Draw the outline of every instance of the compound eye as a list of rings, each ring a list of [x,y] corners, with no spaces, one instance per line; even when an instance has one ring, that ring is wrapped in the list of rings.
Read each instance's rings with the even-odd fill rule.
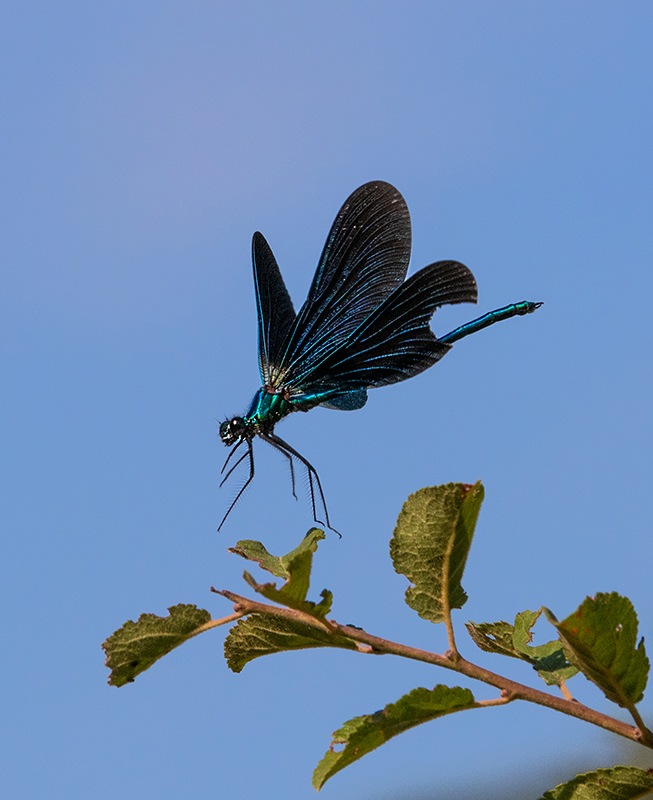
[[[235,417],[220,424],[219,431],[220,437],[225,444],[230,445],[241,439],[246,429],[245,420],[241,417]]]
[[[240,435],[245,429],[244,419],[240,417],[236,417],[231,420],[229,424],[229,428],[230,432],[234,435]]]

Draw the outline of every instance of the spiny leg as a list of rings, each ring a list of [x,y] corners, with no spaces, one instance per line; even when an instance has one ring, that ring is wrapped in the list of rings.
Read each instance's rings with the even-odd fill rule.
[[[316,510],[313,472],[317,478],[319,488],[322,502],[325,509],[328,527],[331,527],[328,522],[328,514],[323,494],[316,471],[296,450],[283,440],[273,434],[263,434],[259,432],[259,436],[281,453],[292,463],[293,456],[297,457],[302,463],[306,466],[309,480],[309,488],[311,499],[314,521],[322,525],[326,524],[317,518]],[[296,497],[294,489],[294,467],[291,465],[293,481],[293,495]]]
[[[277,449],[282,455],[288,459],[291,481],[291,488],[294,499],[297,500],[296,490],[295,473],[294,468],[293,459],[292,455],[282,448],[278,447],[274,442],[267,438],[263,436],[266,441]]]
[[[253,479],[255,471],[254,469],[253,446],[251,440],[246,439],[247,451],[239,458],[237,462],[229,471],[225,479],[230,475],[238,464],[240,464],[245,457],[249,456],[250,469],[248,478],[240,489],[224,515],[218,527],[218,532],[220,531],[227,518],[246,489]]]
[[[231,467],[224,476],[219,485],[221,488],[224,484],[243,461],[248,456],[249,450],[243,453]],[[240,440],[229,454],[221,471],[222,475],[232,456],[238,448],[245,440]]]
[[[317,490],[324,510],[325,519],[327,527],[334,532],[341,538],[340,532],[331,525],[324,493],[318,473],[311,463],[289,444],[273,433],[263,434],[259,432],[259,436],[277,449],[289,457],[294,456],[306,467],[309,478],[309,485],[314,521],[320,524],[324,524],[317,518],[317,514],[315,498],[316,497],[315,486],[317,486]]]
[[[230,451],[225,461],[221,470],[220,474],[223,474],[233,456],[242,444],[245,439],[240,439],[236,444]]]

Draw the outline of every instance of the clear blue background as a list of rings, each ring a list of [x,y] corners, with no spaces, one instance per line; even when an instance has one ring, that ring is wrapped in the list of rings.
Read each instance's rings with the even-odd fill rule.
[[[596,590],[626,592],[639,608],[643,633],[651,635],[651,422],[652,5],[647,2],[455,2],[158,2],[8,3],[4,7],[0,47],[2,63],[2,388],[3,534],[2,781],[8,798],[313,797],[309,776],[335,728],[351,716],[376,710],[415,686],[460,680],[422,665],[343,652],[311,651],[259,660],[235,676],[224,667],[221,631],[192,640],[124,689],[108,688],[100,642],[127,619],[192,601],[220,616],[231,610],[209,587],[240,589],[244,562],[225,552],[239,538],[259,538],[279,554],[292,548],[311,524],[309,498],[291,499],[285,459],[257,445],[257,479],[219,536],[215,530],[238,485],[217,490],[225,450],[217,436],[217,421],[245,410],[259,383],[249,237],[258,228],[270,241],[297,306],[302,302],[330,225],[345,196],[368,179],[390,180],[405,194],[413,219],[413,269],[446,257],[470,264],[479,283],[479,308],[461,306],[437,312],[433,325],[440,334],[489,309],[524,298],[545,301],[538,314],[504,323],[458,344],[441,364],[411,381],[372,393],[366,409],[350,414],[320,409],[285,420],[278,431],[318,466],[341,541],[331,534],[320,549],[313,588],[335,591],[334,617],[399,641],[444,650],[444,631],[417,619],[401,601],[406,582],[391,570],[386,546],[403,500],[422,485],[483,479],[487,494],[464,582],[471,601],[456,617],[463,654],[524,681],[538,681],[526,667],[479,654],[461,629],[463,620],[512,619],[517,611],[546,604],[562,617]],[[542,709],[518,704],[448,718],[399,737],[334,779],[323,794],[336,798],[504,797],[523,780],[532,786],[516,796],[532,797],[575,772],[635,757],[604,733]],[[570,685],[581,701],[609,710],[599,693],[579,678]]]

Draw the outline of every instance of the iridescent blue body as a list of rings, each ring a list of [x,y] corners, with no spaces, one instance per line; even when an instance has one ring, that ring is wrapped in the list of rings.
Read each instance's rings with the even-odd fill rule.
[[[275,424],[293,411],[308,411],[320,404],[325,404],[335,392],[326,392],[296,397],[287,397],[285,393],[276,391],[270,387],[264,386],[257,391],[247,412],[243,417],[236,417],[221,424],[220,429],[221,438],[229,445],[234,443],[241,438],[252,437],[256,435],[272,433]]]
[[[263,382],[245,415],[227,420],[220,425],[220,439],[232,449],[223,467],[223,484],[243,460],[249,459],[249,476],[222,519],[221,526],[254,476],[253,439],[259,437],[279,450],[288,459],[294,495],[295,491],[294,458],[307,470],[314,519],[317,521],[316,494],[320,499],[326,523],[332,529],[319,476],[309,461],[274,432],[275,424],[294,411],[308,411],[317,406],[341,410],[356,410],[366,405],[368,389],[405,380],[427,369],[447,353],[454,342],[504,319],[532,313],[542,304],[524,300],[490,312],[437,338],[428,326],[434,311],[441,305],[477,301],[477,286],[472,272],[458,261],[442,261],[431,264],[405,280],[411,249],[410,219],[404,199],[394,187],[384,182],[371,182],[358,188],[343,205],[331,229],[305,303],[296,314],[270,247],[259,232],[253,236],[253,259],[259,335],[259,366]],[[242,445],[246,448],[228,470],[229,463]]]
[[[246,424],[254,428],[260,428],[265,431],[272,430],[275,424],[293,410],[292,404],[286,399],[282,393],[269,392],[265,387],[261,387],[255,395],[248,411],[244,417]]]
[[[471,334],[481,330],[499,321],[505,320],[515,316],[530,314],[542,305],[542,302],[521,301],[487,313],[480,317],[457,328],[449,333],[439,337],[439,341],[451,344]]]

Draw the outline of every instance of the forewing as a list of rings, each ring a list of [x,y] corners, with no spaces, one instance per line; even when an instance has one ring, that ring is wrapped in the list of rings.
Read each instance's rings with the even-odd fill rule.
[[[282,349],[289,336],[296,318],[295,311],[275,258],[264,236],[258,232],[253,234],[252,247],[253,268],[258,320],[259,366],[263,384],[269,385],[272,378],[270,366],[279,362]]]
[[[334,352],[303,379],[301,390],[307,393],[333,390],[337,388],[350,391],[381,386],[405,380],[428,368],[448,352],[451,346],[439,341],[430,329],[429,324],[435,310],[442,305],[477,301],[477,286],[473,275],[467,267],[456,261],[443,261],[429,265],[415,274],[390,295],[382,305]]]
[[[300,385],[302,378],[342,344],[404,280],[410,259],[411,235],[409,211],[401,194],[390,184],[378,181],[365,184],[351,194],[336,217],[326,242],[306,301],[300,310],[280,359],[271,361],[274,365],[272,372],[275,385]]]

